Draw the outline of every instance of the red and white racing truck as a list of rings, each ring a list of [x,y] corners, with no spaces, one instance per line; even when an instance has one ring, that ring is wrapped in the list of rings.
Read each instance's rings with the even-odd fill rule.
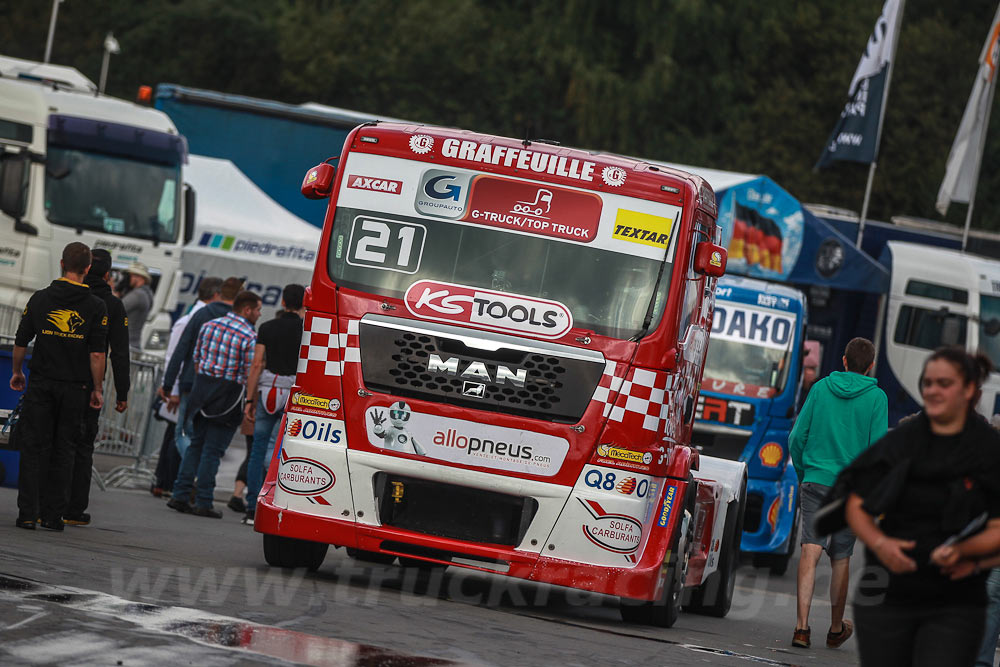
[[[348,136],[337,167],[324,163],[305,174],[303,194],[331,198],[310,290],[297,378],[256,512],[255,530],[264,534],[264,555],[271,566],[318,568],[331,543],[364,560],[428,567],[450,565],[619,596],[625,620],[671,626],[682,604],[722,616],[729,610],[740,540],[746,480],[745,464],[700,456],[688,445],[710,329],[716,278],[724,272],[726,253],[717,243],[715,194],[700,177],[631,159],[449,129],[379,122],[360,126]]]

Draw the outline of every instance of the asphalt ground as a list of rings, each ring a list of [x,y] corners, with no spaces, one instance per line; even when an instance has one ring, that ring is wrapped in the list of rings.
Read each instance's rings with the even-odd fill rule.
[[[58,532],[15,529],[16,490],[0,487],[0,664],[33,665],[288,664],[391,665],[456,663],[478,665],[610,665],[643,664],[696,665],[857,665],[854,638],[837,650],[826,649],[823,641],[829,621],[829,566],[821,563],[812,620],[814,647],[806,651],[789,646],[795,619],[795,562],[784,577],[770,577],[766,571],[741,566],[732,611],[724,620],[684,613],[673,629],[627,626],[620,621],[615,598],[532,583],[451,567],[426,579],[410,568],[361,564],[333,548],[317,573],[271,569],[264,563],[260,535],[239,521],[241,516],[217,504],[226,513],[221,520],[178,514],[144,490],[93,490],[91,503],[92,525]],[[218,498],[230,495],[221,474]],[[860,554],[854,554],[854,573],[860,570]]]

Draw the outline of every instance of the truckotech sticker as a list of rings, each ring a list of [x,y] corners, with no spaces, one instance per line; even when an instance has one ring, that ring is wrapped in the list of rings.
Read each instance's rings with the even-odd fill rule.
[[[325,410],[336,411],[340,409],[342,403],[337,399],[331,399],[314,396],[300,392],[296,392],[292,394],[291,401],[293,405],[317,408]]]
[[[455,284],[421,280],[410,285],[404,297],[405,306],[414,316],[424,319],[477,326],[506,333],[524,333],[543,338],[558,338],[566,334],[573,326],[572,314],[566,306],[558,302]]]
[[[569,448],[569,443],[562,438],[518,429],[511,429],[414,412],[405,401],[398,401],[388,406],[372,406],[365,413],[365,424],[370,444],[377,448],[417,455],[431,459],[535,475],[550,476],[557,474]]]

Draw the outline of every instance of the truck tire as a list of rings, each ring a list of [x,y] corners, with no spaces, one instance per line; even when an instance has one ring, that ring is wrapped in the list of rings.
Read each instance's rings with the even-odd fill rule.
[[[667,570],[663,590],[659,598],[654,601],[642,601],[621,598],[620,613],[623,621],[632,624],[670,628],[677,622],[681,609],[683,588],[686,571],[687,558],[693,531],[693,521],[689,518],[686,522],[682,521],[669,548],[666,566]],[[693,517],[692,510],[697,487],[693,480],[689,480],[688,489],[689,494],[683,506],[687,517]],[[685,535],[682,541],[682,531]]]
[[[393,564],[396,558],[394,555],[368,551],[348,547],[346,550],[347,555],[353,559],[369,563],[385,565],[389,565]]]
[[[739,563],[739,543],[742,537],[743,515],[743,504],[738,501],[731,501],[727,507],[727,514],[720,551],[718,569],[709,576],[704,583],[692,593],[691,600],[685,607],[685,611],[718,617],[725,617],[730,610],[735,586],[736,570]]]
[[[271,566],[285,568],[304,568],[310,572],[315,572],[322,564],[328,550],[328,544],[268,534],[264,534],[263,539],[264,556],[267,563]]]

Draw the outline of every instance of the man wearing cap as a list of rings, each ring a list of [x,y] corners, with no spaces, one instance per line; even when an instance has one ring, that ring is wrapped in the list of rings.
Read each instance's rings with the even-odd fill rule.
[[[128,325],[130,347],[138,349],[142,348],[142,332],[149,313],[152,308],[154,297],[150,286],[151,276],[146,266],[138,262],[134,262],[127,268],[130,289],[122,298],[122,302],[125,307]]]

